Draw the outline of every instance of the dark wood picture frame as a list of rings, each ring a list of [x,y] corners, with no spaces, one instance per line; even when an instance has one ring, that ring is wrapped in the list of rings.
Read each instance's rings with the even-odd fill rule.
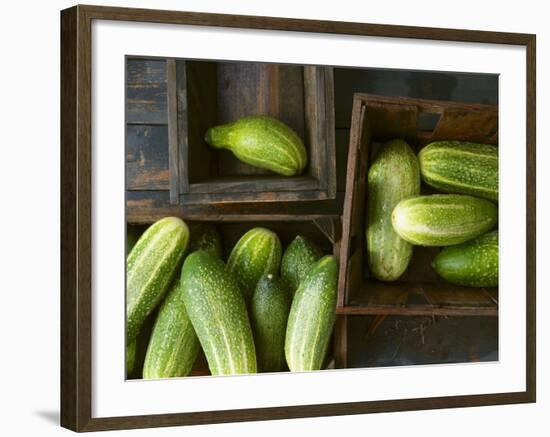
[[[87,6],[75,6],[61,13],[61,295],[61,425],[77,432],[151,427],[341,415],[536,402],[536,285],[535,254],[536,180],[535,151],[536,77],[536,35],[464,30],[262,17]],[[92,316],[91,261],[92,257],[91,170],[91,25],[93,20],[111,20],[307,32],[502,44],[526,47],[527,107],[526,143],[527,147],[526,264],[526,391],[520,392],[329,404],[170,414],[92,418]]]

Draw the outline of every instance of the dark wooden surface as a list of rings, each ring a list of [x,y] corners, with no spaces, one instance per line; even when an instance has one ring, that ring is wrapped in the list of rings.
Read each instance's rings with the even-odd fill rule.
[[[534,402],[536,381],[535,312],[535,41],[534,35],[381,25],[274,18],[85,6],[77,6],[62,12],[61,100],[63,111],[61,129],[61,210],[62,224],[61,267],[61,425],[76,431],[89,431],[213,423],[359,414],[381,412]],[[118,20],[298,31],[477,42],[518,45],[527,47],[527,303],[526,326],[527,361],[526,390],[519,392],[346,403],[189,413],[165,414],[150,416],[91,418],[91,344],[91,82],[91,23],[93,19]]]

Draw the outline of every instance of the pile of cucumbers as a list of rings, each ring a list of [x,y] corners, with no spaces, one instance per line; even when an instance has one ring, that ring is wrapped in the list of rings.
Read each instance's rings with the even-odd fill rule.
[[[166,217],[151,225],[136,242],[127,257],[127,356],[126,363],[128,376],[149,379],[186,376],[190,374],[200,349],[204,351],[211,375],[248,374],[258,372],[299,371],[319,370],[323,367],[335,319],[336,300],[337,264],[334,256],[324,256],[319,248],[306,237],[298,235],[283,252],[279,237],[269,229],[257,227],[246,232],[234,246],[226,262],[222,258],[222,239],[214,225],[203,223],[187,224],[177,217]]]
[[[495,228],[498,220],[498,148],[492,145],[454,141],[439,141],[428,144],[416,156],[411,148],[405,141],[396,139],[382,145],[369,169],[367,187],[367,212],[366,237],[369,271],[374,278],[384,281],[394,281],[401,277],[406,270],[412,257],[414,245],[443,247],[431,264],[440,277],[453,284],[474,287],[498,287],[498,232]],[[421,196],[421,182],[441,193]]]

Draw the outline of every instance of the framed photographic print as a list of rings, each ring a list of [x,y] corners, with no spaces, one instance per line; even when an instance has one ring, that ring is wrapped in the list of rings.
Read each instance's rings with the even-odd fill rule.
[[[61,231],[61,425],[75,432],[535,402],[535,35],[88,6],[76,6],[61,12]]]

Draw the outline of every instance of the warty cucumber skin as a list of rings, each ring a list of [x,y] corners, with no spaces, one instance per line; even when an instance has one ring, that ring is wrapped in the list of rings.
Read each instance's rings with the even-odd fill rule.
[[[188,252],[191,253],[200,250],[210,251],[213,254],[221,258],[222,256],[222,243],[220,234],[215,226],[209,223],[189,223],[190,235],[189,249]]]
[[[405,198],[418,195],[420,191],[420,174],[418,161],[413,151],[405,141],[399,140],[393,140],[383,145],[371,166],[368,173],[368,195],[367,199],[368,211],[366,231],[366,237],[369,269],[374,277],[383,281],[393,281],[399,278],[406,270],[413,254],[413,246],[398,235],[395,231],[392,224],[392,211],[399,202]]]
[[[181,288],[185,308],[205,353],[212,375],[223,375],[257,373],[257,366],[254,342],[245,302],[236,280],[228,270],[222,260],[206,251],[197,251],[187,256],[181,274]]]
[[[257,284],[261,276],[268,273],[277,274],[280,267],[282,249],[280,240],[274,232],[265,228],[257,227],[250,230],[243,235],[236,244],[230,254],[227,263],[227,267],[237,280],[247,304],[249,303],[251,299]]]
[[[322,257],[323,253],[317,245],[304,236],[298,235],[287,247],[281,259],[281,278],[287,285],[293,296],[299,286],[300,282],[304,279],[312,265]]]
[[[498,218],[498,208],[493,202],[483,199],[467,195],[447,194],[435,194],[409,198],[402,201],[396,206],[392,214],[392,223],[395,230],[402,238],[413,244],[423,246],[448,246],[462,243],[490,231],[496,225]]]
[[[429,144],[421,150],[418,156],[422,177],[425,183],[443,192],[468,194],[498,202],[499,173],[498,168],[498,147],[492,145],[457,141],[437,141]]]
[[[307,155],[305,147],[299,136],[291,128],[275,118],[264,116],[251,116],[239,119],[235,122],[213,127],[208,130],[205,136],[205,142],[216,148],[224,148],[229,150],[240,160],[251,165],[269,170],[285,176],[291,176],[299,174],[303,171],[307,163]]]
[[[292,301],[287,326],[285,341],[285,354],[287,363],[291,371],[312,371],[321,369],[328,347],[334,325],[336,314],[337,280],[338,268],[334,256],[327,255],[322,258],[311,268],[306,277],[301,283]]]
[[[252,298],[250,315],[255,344],[258,368],[259,372],[275,372],[282,371],[285,365],[285,358],[284,347],[286,330],[291,301],[291,295],[281,279],[272,274],[268,274],[261,277]]]
[[[189,230],[184,221],[175,217],[167,217],[158,221],[149,227],[140,238],[128,256],[127,261],[127,280],[126,315],[127,341],[133,340],[137,335],[144,321],[160,302],[165,295],[181,265],[189,239]]]
[[[186,310],[182,295],[181,281],[177,277],[161,306],[151,335],[143,368],[143,379],[155,379],[186,376],[190,374],[200,348],[200,344]]]
[[[432,264],[433,267],[440,276],[448,282],[458,285],[473,287],[498,287],[498,281],[499,262],[498,243],[498,231],[493,231],[461,244],[444,248],[436,257]]]

